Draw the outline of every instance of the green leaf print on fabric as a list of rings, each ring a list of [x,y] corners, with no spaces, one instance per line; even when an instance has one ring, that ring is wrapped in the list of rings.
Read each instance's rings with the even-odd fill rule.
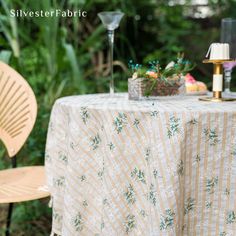
[[[92,146],[93,150],[96,150],[99,146],[100,142],[101,144],[101,139],[98,133],[95,137],[91,138],[90,137],[91,144],[91,148]]]
[[[45,161],[47,162],[51,162],[51,160],[52,160],[50,155],[46,152],[45,153]]]
[[[68,160],[67,156],[61,152],[59,152],[59,154],[58,159],[62,161],[63,162],[65,163],[63,164],[67,164]]]
[[[136,194],[132,185],[130,183],[126,190],[124,194],[126,200],[129,205],[132,204],[134,204],[136,201]]]
[[[219,236],[227,236],[227,234],[224,230],[223,232],[220,232]]]
[[[183,227],[182,228],[181,227],[182,231],[186,231],[185,230],[187,227],[187,225],[185,224],[181,226]]]
[[[158,177],[162,177],[160,176],[159,175],[159,171],[156,169],[153,170],[153,175],[156,180]]]
[[[119,113],[117,117],[115,118],[113,123],[115,127],[115,131],[116,130],[118,134],[122,132],[123,128],[127,125],[127,115],[124,113]]]
[[[147,199],[155,206],[156,206],[157,200],[156,191],[154,187],[154,184],[151,184],[149,190],[148,194],[147,195]]]
[[[225,188],[224,194],[227,196],[231,195],[230,194],[230,189],[229,188]]]
[[[98,171],[98,177],[101,179],[99,180],[103,180],[103,178],[105,171],[105,164],[103,160],[102,166],[103,164],[102,168]]]
[[[207,142],[209,142],[210,146],[215,146],[218,142],[219,144],[219,139],[217,133],[216,134],[216,129],[204,129],[204,134],[206,138]]]
[[[79,177],[80,181],[83,182],[86,180],[86,176],[84,175],[83,175]]]
[[[236,156],[236,147],[233,147],[232,149],[231,156],[232,154],[235,158]]]
[[[197,124],[198,123],[197,119],[194,118],[192,119],[189,121],[188,120],[188,124],[193,125]]]
[[[218,176],[216,177],[208,178],[206,181],[206,192],[210,193],[210,194],[214,193],[214,189],[218,183]]]
[[[184,215],[185,215],[194,209],[195,205],[195,199],[190,197],[189,197],[185,203],[184,206]]]
[[[115,145],[111,142],[108,144],[108,146],[111,152],[112,151],[115,149]]]
[[[151,117],[157,117],[159,113],[158,111],[154,110],[155,111],[151,111],[150,114]]]
[[[150,161],[151,157],[151,149],[150,148],[146,148],[145,151],[145,159],[148,163]]]
[[[129,214],[126,218],[124,224],[125,228],[125,232],[128,233],[130,233],[136,226],[136,222],[135,217],[136,216],[132,215]]]
[[[53,180],[53,184],[55,187],[59,187],[64,186],[65,182],[65,177],[63,176],[59,176],[61,177],[55,178]]]
[[[104,198],[103,201],[103,205],[105,206],[109,206],[110,205],[107,198]]]
[[[139,181],[145,184],[146,184],[145,176],[144,172],[136,167],[135,167],[133,171],[131,173],[131,177],[135,179],[137,181]]]
[[[85,199],[82,204],[83,204],[84,207],[87,207],[88,205],[88,203]]]
[[[145,210],[141,209],[143,210],[140,210],[140,214],[142,217],[146,217],[147,216],[147,212],[146,214]]]
[[[105,223],[103,221],[101,224],[101,227],[100,227],[102,231],[105,227]]]
[[[175,116],[171,116],[169,120],[169,123],[167,127],[167,136],[170,138],[176,134],[180,132],[180,125],[179,123],[180,119],[178,118],[173,117]]]
[[[105,171],[104,166],[99,172],[98,170],[98,174],[97,172],[99,179],[100,177],[101,181],[104,174],[104,169]]]
[[[139,128],[140,120],[135,118],[134,123],[133,121],[133,126],[137,128],[138,129]]]
[[[54,221],[55,221],[60,224],[62,220],[62,215],[61,215],[54,209],[53,208],[52,216]]]
[[[235,211],[231,210],[233,211],[228,211],[226,217],[226,224],[231,224],[236,222],[236,216]]]
[[[212,202],[206,201],[206,208],[208,209],[212,207]]]
[[[88,112],[87,107],[81,107],[81,112],[80,113],[82,120],[84,124],[87,124],[87,122],[90,117]]]
[[[180,160],[178,164],[177,165],[177,174],[180,176],[182,176],[184,172],[184,164],[183,160]]]
[[[81,213],[79,212],[76,216],[72,218],[72,224],[74,227],[76,231],[82,231],[84,226],[84,221],[83,221]]]
[[[76,146],[77,145],[72,142],[70,142],[70,146],[74,151],[76,147]]]
[[[162,231],[167,229],[171,227],[172,225],[173,227],[174,222],[174,218],[175,214],[171,209],[167,209],[165,212],[165,214],[161,216],[160,229]]]
[[[195,160],[198,164],[201,160],[201,159],[200,155],[197,155],[195,159]]]

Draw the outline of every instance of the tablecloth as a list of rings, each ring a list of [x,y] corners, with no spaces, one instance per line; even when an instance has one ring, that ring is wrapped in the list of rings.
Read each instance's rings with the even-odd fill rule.
[[[148,235],[152,236],[167,235],[180,235],[197,236],[201,235],[228,236],[236,236],[236,102],[211,103],[198,101],[197,97],[180,96],[132,101],[128,100],[127,94],[121,94],[111,97],[107,94],[74,96],[58,99],[54,105],[51,115],[48,131],[45,160],[48,184],[52,197],[53,216],[52,227],[52,233],[65,236],[82,235],[106,235]]]

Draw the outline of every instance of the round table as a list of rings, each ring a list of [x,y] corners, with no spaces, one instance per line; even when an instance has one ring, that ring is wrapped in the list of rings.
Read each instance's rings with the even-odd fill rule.
[[[139,101],[129,101],[127,94],[121,94],[111,97],[107,94],[74,96],[58,99],[54,105],[50,120],[47,139],[45,161],[48,183],[52,196],[53,217],[52,232],[64,236],[83,235],[103,235],[107,236],[122,235],[141,235],[158,236],[163,235],[178,236],[182,235],[195,236],[204,235],[225,236],[236,235],[236,102],[220,103],[200,102],[197,97],[184,96],[150,99]]]

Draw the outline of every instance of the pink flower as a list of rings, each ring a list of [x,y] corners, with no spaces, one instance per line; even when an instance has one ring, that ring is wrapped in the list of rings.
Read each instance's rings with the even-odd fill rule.
[[[194,77],[189,73],[185,75],[185,81],[188,83],[193,83],[191,84],[196,83],[196,81]]]

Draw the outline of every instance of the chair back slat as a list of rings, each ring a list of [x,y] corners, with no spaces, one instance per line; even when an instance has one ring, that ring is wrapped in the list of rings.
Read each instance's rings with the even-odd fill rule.
[[[34,125],[36,119],[37,113],[37,104],[36,99],[34,93],[29,85],[23,77],[11,67],[4,63],[0,61],[0,140],[2,140],[7,150],[10,157],[12,157],[17,154],[24,144],[30,133]]]

